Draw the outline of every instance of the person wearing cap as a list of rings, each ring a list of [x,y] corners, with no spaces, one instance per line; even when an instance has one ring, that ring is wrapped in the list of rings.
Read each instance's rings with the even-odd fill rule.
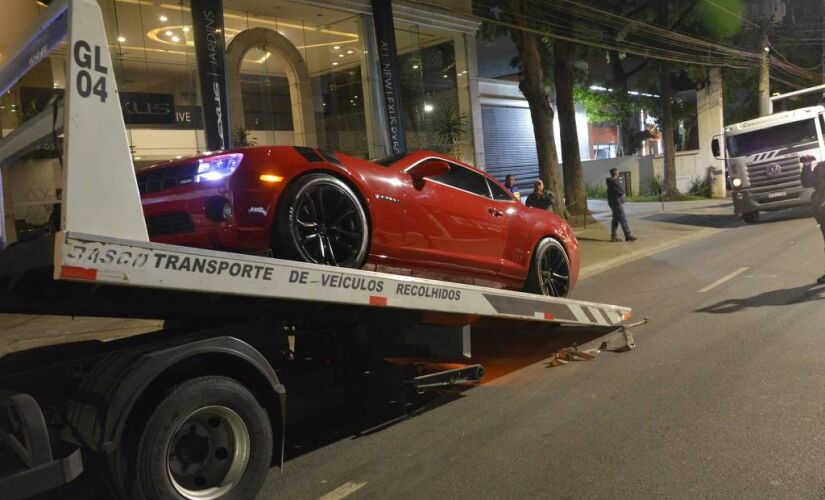
[[[622,241],[617,236],[618,227],[621,225],[626,241],[634,241],[638,239],[632,235],[624,210],[623,206],[625,202],[625,191],[620,181],[617,168],[610,168],[610,176],[606,180],[608,200],[608,204],[612,211],[611,232],[611,242],[617,242]]]

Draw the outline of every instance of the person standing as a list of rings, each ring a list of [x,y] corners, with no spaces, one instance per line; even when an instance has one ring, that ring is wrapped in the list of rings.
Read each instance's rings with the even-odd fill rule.
[[[801,173],[801,182],[804,188],[813,188],[815,191],[811,198],[812,209],[812,213],[818,224],[824,240],[825,240],[825,162],[820,162],[814,166],[815,157],[806,155],[799,159],[803,166]],[[816,281],[821,284],[825,284],[825,274],[821,277]]]
[[[539,179],[534,182],[534,191],[527,198],[525,202],[526,206],[547,210],[552,210],[553,204],[555,200],[554,194],[549,190],[545,190],[543,181]]]
[[[611,241],[616,242],[621,241],[617,236],[617,230],[620,224],[625,237],[625,241],[634,241],[638,239],[632,235],[624,210],[623,205],[625,201],[625,192],[619,180],[618,171],[617,167],[610,169],[610,177],[606,179],[607,188],[608,204],[612,211],[611,232]]]

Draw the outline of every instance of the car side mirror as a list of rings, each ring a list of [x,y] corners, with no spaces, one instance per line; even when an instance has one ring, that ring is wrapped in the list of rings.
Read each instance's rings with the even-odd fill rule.
[[[432,160],[428,160],[421,163],[412,168],[409,173],[415,178],[422,180],[428,177],[437,177],[449,173],[450,169],[449,163],[443,160],[434,159]]]
[[[712,140],[711,147],[713,155],[716,159],[720,159],[721,157],[721,150],[719,140],[718,138],[714,137]]]

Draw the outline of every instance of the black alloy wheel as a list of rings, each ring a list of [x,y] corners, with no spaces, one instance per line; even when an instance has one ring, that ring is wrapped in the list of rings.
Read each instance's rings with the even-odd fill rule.
[[[288,256],[307,262],[352,268],[359,268],[366,260],[369,236],[369,227],[366,212],[359,198],[347,184],[332,175],[319,173],[306,176],[298,180],[287,196],[287,210],[281,220],[280,235]]]
[[[538,243],[531,265],[530,273],[528,278],[527,291],[543,295],[557,297],[566,297],[570,290],[570,264],[568,255],[561,243],[551,238],[545,238]]]

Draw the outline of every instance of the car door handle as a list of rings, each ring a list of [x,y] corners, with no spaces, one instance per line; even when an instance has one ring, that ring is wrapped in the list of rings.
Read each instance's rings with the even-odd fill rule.
[[[492,215],[496,217],[500,217],[504,215],[503,212],[495,208],[491,207],[489,209],[488,207],[488,212]]]

